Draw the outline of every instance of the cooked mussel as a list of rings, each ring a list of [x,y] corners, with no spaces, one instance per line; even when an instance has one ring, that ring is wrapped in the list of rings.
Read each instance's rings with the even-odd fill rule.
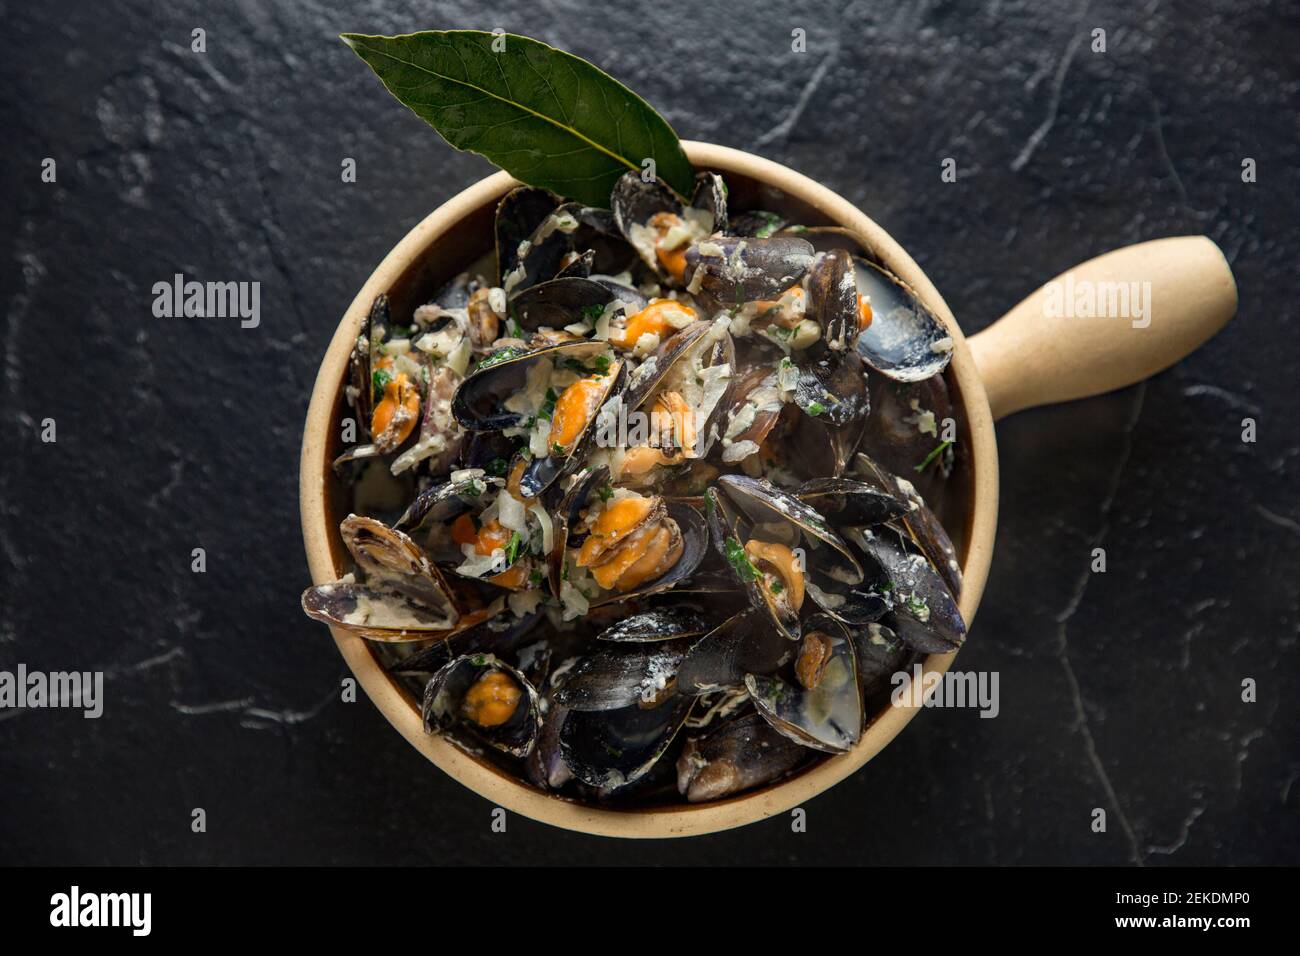
[[[808,760],[808,751],[777,731],[759,714],[752,712],[723,722],[703,736],[689,736],[677,763],[678,790],[689,802],[696,803],[718,799],[773,782],[788,774]]]
[[[778,629],[791,641],[800,635],[799,614],[806,590],[820,603],[824,587],[810,588],[814,578],[827,587],[851,587],[863,581],[863,570],[848,545],[834,532],[823,515],[794,496],[773,486],[768,480],[726,474],[717,480],[717,492],[711,492],[714,508],[710,520],[716,546],[748,590],[757,607],[767,607]]]
[[[468,728],[494,748],[515,757],[526,757],[535,746],[542,725],[538,693],[521,671],[503,662],[491,654],[470,654],[456,658],[433,675],[425,686],[421,712],[427,732],[444,733],[456,727]]]
[[[824,616],[817,616],[810,620],[801,644],[800,661],[804,655],[803,647],[815,647],[816,666],[797,669],[797,679],[792,682],[780,676],[746,675],[746,686],[758,711],[778,732],[806,747],[831,753],[845,753],[860,740],[863,723],[862,703],[852,640],[842,624]]]

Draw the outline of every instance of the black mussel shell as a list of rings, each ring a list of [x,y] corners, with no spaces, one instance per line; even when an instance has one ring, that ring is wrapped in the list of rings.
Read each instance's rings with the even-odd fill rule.
[[[619,643],[648,643],[689,638],[704,634],[710,627],[708,620],[697,606],[683,604],[655,608],[627,617],[597,635],[598,640]]]
[[[618,229],[640,257],[657,275],[663,273],[653,249],[648,247],[638,234],[656,214],[667,212],[680,216],[682,212],[682,202],[670,189],[658,181],[645,182],[638,172],[627,172],[616,182],[611,194],[611,210]]]
[[[856,351],[869,365],[889,378],[905,382],[914,382],[929,378],[944,370],[952,357],[953,339],[944,325],[900,279],[866,259],[854,259],[857,291],[868,297],[872,311],[872,321],[857,337]]]
[[[462,427],[473,432],[496,431],[525,424],[526,416],[506,409],[503,404],[507,398],[525,388],[529,369],[533,363],[544,358],[559,362],[571,358],[580,362],[609,350],[607,343],[582,340],[572,340],[530,349],[510,347],[497,350],[480,361],[461,383],[451,403],[453,416]]]
[[[633,706],[611,711],[593,712],[569,712],[560,731],[560,749],[564,761],[577,779],[591,786],[610,789],[625,786],[638,780],[651,770],[672,743],[690,713],[695,698],[675,696],[652,708]]]
[[[721,687],[743,687],[746,673],[773,674],[793,657],[794,645],[773,627],[764,612],[756,609],[750,609],[732,616],[691,645],[677,672],[677,691],[682,694],[700,695]]]
[[[856,540],[866,556],[876,562],[888,578],[887,596],[892,606],[892,611],[881,620],[910,647],[925,653],[949,653],[959,648],[965,639],[966,627],[957,604],[945,583],[924,554],[905,543],[910,541],[888,525],[874,530],[863,530]]]
[[[607,304],[615,299],[613,291],[601,283],[580,275],[572,274],[556,278],[533,286],[518,294],[510,303],[510,307],[521,328],[529,332],[542,328],[562,329],[587,317],[593,322],[601,316]]]
[[[695,803],[716,800],[775,781],[795,770],[809,758],[809,751],[776,731],[757,712],[751,712],[723,722],[703,736],[688,738],[677,764],[678,790],[689,802]]]
[[[514,267],[501,275],[502,286],[509,300],[537,284],[554,279],[561,271],[569,254],[573,251],[574,234],[580,226],[579,216],[583,207],[576,203],[565,203],[546,216],[525,241],[518,246],[518,252]]]
[[[724,236],[711,238],[692,244],[687,251],[685,278],[688,289],[700,288],[722,304],[734,304],[774,298],[801,280],[814,261],[813,247],[804,240],[793,237],[758,239]]]
[[[554,696],[557,703],[573,711],[607,711],[635,705],[651,706],[667,695],[675,693],[676,673],[688,647],[684,641],[638,644],[605,644],[581,659],[569,670]]]
[[[858,297],[854,265],[851,255],[842,249],[837,249],[820,256],[810,271],[808,281],[808,310],[810,317],[822,324],[824,342],[833,352],[842,353],[851,348],[858,333],[859,320]]]
[[[496,249],[498,262],[497,286],[504,286],[504,278],[518,265],[518,251],[520,244],[531,236],[545,219],[559,207],[561,201],[547,190],[535,187],[521,186],[512,190],[504,196],[498,205],[495,220]]]
[[[881,524],[908,513],[913,509],[912,503],[870,484],[848,478],[814,478],[802,484],[795,492],[795,496],[838,525],[872,525]]]
[[[861,693],[857,676],[853,644],[848,634],[838,623],[819,616],[808,623],[804,633],[821,632],[831,639],[831,657],[816,687],[811,690],[777,676],[746,675],[746,684],[758,712],[779,732],[802,746],[830,753],[845,753],[859,741],[864,723]]]
[[[473,469],[456,475],[444,483],[433,485],[420,492],[393,526],[395,530],[406,532],[418,530],[425,522],[432,520],[438,523],[445,523],[471,506],[492,487],[501,487],[505,483],[499,478],[491,477],[479,469]]]
[[[643,584],[628,592],[615,592],[591,602],[592,608],[667,592],[679,583],[689,579],[703,561],[708,551],[709,533],[706,521],[694,507],[679,501],[671,501],[666,504],[668,514],[676,523],[682,536],[683,551],[677,562],[659,577]]]
[[[538,692],[521,671],[501,661],[491,654],[467,654],[453,660],[433,675],[426,685],[422,705],[422,715],[427,733],[441,733],[458,726],[468,727],[493,747],[514,757],[526,757],[534,747],[541,728],[541,713]],[[469,721],[462,712],[461,705],[464,695],[488,671],[499,671],[507,675],[521,690],[520,700],[510,718],[496,727],[483,727]]]
[[[710,222],[706,224],[708,233],[728,231],[727,196],[728,192],[725,182],[720,175],[710,172],[696,174],[696,184],[690,203],[692,207],[708,214]]]

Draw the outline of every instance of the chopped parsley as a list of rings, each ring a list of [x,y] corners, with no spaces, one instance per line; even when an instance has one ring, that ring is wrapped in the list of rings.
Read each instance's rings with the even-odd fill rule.
[[[737,539],[729,537],[725,543],[726,556],[729,561],[742,581],[749,583],[757,580],[759,575],[758,570],[750,560],[743,547]]]
[[[780,217],[773,213],[765,211],[759,210],[753,214],[765,221],[755,232],[755,238],[770,238],[781,226],[781,221]]]
[[[806,410],[808,414],[815,417],[821,415],[826,411],[826,407],[819,401],[812,401],[807,405]]]
[[[554,388],[548,388],[545,394],[545,398],[543,403],[539,409],[536,417],[548,420],[552,418],[559,397]]]
[[[951,441],[944,441],[934,448],[920,464],[913,469],[916,473],[920,474],[950,446],[954,443]]]
[[[613,497],[614,491],[613,486],[607,482],[603,487],[599,488],[596,492],[603,502],[608,502]]]
[[[488,462],[485,468],[486,473],[495,477],[505,477],[508,469],[508,463],[506,459],[499,457]]]
[[[785,588],[783,583],[779,581],[773,581],[770,587],[771,593],[775,595],[783,592]]]
[[[514,531],[508,544],[505,551],[507,566],[513,565],[518,557],[520,549],[525,541],[519,532]]]
[[[557,457],[564,455],[566,450],[564,445],[557,442],[552,444],[551,449],[551,453]]]
[[[593,360],[593,365],[597,374],[604,375],[608,372],[611,362],[609,356],[601,354],[596,356]]]
[[[606,306],[601,304],[586,305],[580,309],[581,314],[588,319],[594,322],[602,316],[605,310]]]
[[[386,369],[380,369],[373,372],[372,381],[375,402],[381,401],[387,385],[391,380],[391,375]]]

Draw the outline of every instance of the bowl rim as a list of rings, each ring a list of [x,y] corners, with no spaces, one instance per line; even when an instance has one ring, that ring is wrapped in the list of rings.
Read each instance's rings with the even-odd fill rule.
[[[750,824],[797,807],[856,772],[897,736],[918,711],[917,706],[891,706],[868,726],[855,748],[784,780],[716,802],[645,808],[610,809],[591,806],[541,791],[468,754],[445,739],[424,733],[417,701],[382,668],[363,639],[331,627],[337,647],[368,697],[407,741],[449,776],[499,807],[557,827],[597,835],[630,838],[663,838],[700,835]],[[854,205],[821,184],[781,164],[734,148],[685,140],[682,144],[693,166],[741,175],[777,188],[859,235],[887,268],[903,279],[945,324],[954,341],[951,368],[956,379],[971,443],[972,490],[962,562],[964,580],[959,605],[968,625],[973,622],[991,562],[998,510],[998,459],[990,406],[967,341],[946,303],[924,272],[893,238]],[[300,462],[300,509],[305,549],[313,585],[335,581],[345,570],[335,565],[327,487],[329,436],[352,345],[374,296],[389,289],[439,236],[519,183],[506,172],[498,172],[466,188],[425,217],[389,252],[360,289],[338,324],[317,373],[305,424]],[[928,656],[924,673],[943,674],[952,664],[955,654]]]

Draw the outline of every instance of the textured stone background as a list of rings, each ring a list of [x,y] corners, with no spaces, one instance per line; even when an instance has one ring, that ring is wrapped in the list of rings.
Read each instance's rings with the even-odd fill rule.
[[[1300,14],[1294,2],[1170,2],[747,4],[688,2],[579,4],[239,2],[177,3],[3,3],[4,390],[0,461],[0,668],[107,669],[108,709],[98,722],[60,711],[0,712],[0,863],[328,863],[529,861],[1238,864],[1300,862],[1300,706],[1297,691],[1300,541],[1295,398]],[[480,158],[454,152],[391,99],[336,34],[455,26],[527,32],[596,61],[659,107],[682,135],[760,151],[827,183],[885,225],[927,270],[969,333],[982,328],[1045,279],[1105,249],[1159,236],[1206,232],[1227,252],[1241,287],[1240,317],[1214,343],[1144,387],[1016,417],[998,427],[1004,477],[996,564],[961,667],[1001,671],[1002,716],[930,711],[857,776],[807,805],[810,832],[795,837],[784,819],[693,841],[631,845],[568,834],[515,817],[506,836],[489,833],[489,805],[424,762],[367,702],[338,702],[342,665],[323,628],[301,617],[297,595],[308,582],[297,521],[297,453],[314,369],[346,303],[387,249],[429,210],[490,170]],[[198,279],[261,280],[263,324],[152,318],[152,283],[180,271]],[[1088,574],[1089,551],[1106,547],[1110,573]],[[791,28],[808,30],[809,53],[790,54]],[[208,574],[189,572],[192,547],[207,548]],[[189,52],[191,28],[208,30],[208,54]],[[959,183],[940,183],[940,160],[957,158]],[[190,808],[208,810],[208,833],[190,833]],[[58,444],[38,441],[38,422],[57,419]],[[1259,702],[1239,701],[1242,677],[1259,680]],[[359,182],[340,183],[342,157],[357,158]],[[1090,809],[1107,808],[1109,832],[1090,832]],[[1259,442],[1240,442],[1242,417],[1258,419]],[[58,160],[58,185],[39,182],[45,156]],[[1092,28],[1107,29],[1108,53],[1090,52]],[[1258,183],[1241,183],[1242,158],[1258,161]]]

